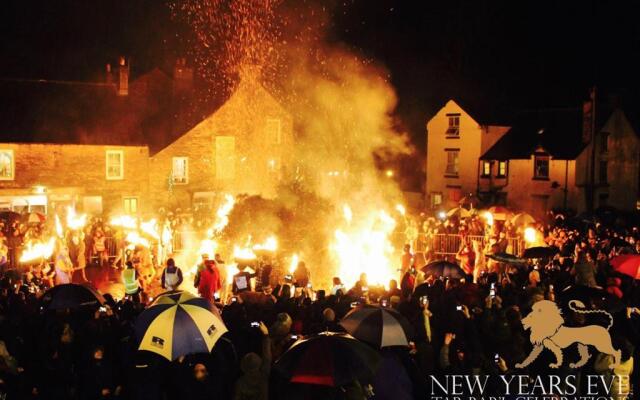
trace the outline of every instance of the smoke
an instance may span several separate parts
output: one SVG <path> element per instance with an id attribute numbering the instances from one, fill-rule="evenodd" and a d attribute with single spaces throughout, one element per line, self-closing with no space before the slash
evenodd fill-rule
<path id="1" fill-rule="evenodd" d="M 309 265 L 330 265 L 334 268 L 320 272 L 324 281 L 337 272 L 344 273 L 346 263 L 380 263 L 380 278 L 387 277 L 392 269 L 388 237 L 396 224 L 390 221 L 396 203 L 402 203 L 402 194 L 395 181 L 384 174 L 379 167 L 399 156 L 411 153 L 412 149 L 406 134 L 397 130 L 393 118 L 397 98 L 388 80 L 389 73 L 381 66 L 343 45 L 329 40 L 329 33 L 331 9 L 301 1 L 289 2 L 241 0 L 230 2 L 208 0 L 189 0 L 173 10 L 189 10 L 189 17 L 200 40 L 195 51 L 197 60 L 208 60 L 199 66 L 205 76 L 224 75 L 231 86 L 245 65 L 259 69 L 265 86 L 294 117 L 295 145 L 291 150 L 295 162 L 288 176 L 290 180 L 276 190 L 276 199 L 250 197 L 239 202 L 230 216 L 230 223 L 225 235 L 230 242 L 240 241 L 249 234 L 263 236 L 270 232 L 278 235 L 286 250 L 315 258 Z M 234 36 L 224 36 L 221 29 L 239 23 L 241 27 Z M 342 255 L 347 247 L 364 246 L 363 254 Z M 212 38 L 224 41 L 223 52 L 212 51 Z M 353 265 L 354 270 L 361 271 L 367 265 Z M 350 211 L 350 219 L 343 214 L 347 206 Z M 214 64 L 219 68 L 209 71 Z"/>

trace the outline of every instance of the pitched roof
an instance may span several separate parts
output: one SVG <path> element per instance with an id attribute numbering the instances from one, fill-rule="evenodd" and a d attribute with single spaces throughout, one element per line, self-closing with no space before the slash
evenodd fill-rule
<path id="1" fill-rule="evenodd" d="M 567 108 L 565 109 L 550 109 L 521 113 L 515 120 L 510 130 L 482 155 L 481 159 L 490 160 L 529 159 L 533 153 L 540 146 L 554 158 L 569 160 L 575 159 L 582 151 L 586 145 L 582 141 L 582 111 L 578 108 Z"/>

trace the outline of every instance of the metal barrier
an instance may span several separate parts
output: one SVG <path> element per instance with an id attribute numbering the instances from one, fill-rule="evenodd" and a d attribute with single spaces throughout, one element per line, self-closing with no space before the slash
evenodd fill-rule
<path id="1" fill-rule="evenodd" d="M 419 238 L 417 242 L 416 251 L 423 252 L 429 251 L 436 256 L 452 256 L 458 253 L 461 247 L 463 240 L 470 246 L 474 241 L 479 242 L 481 250 L 486 246 L 487 240 L 486 236 L 478 235 L 442 234 L 435 234 L 431 235 L 421 234 L 422 238 Z M 520 255 L 524 247 L 523 241 L 519 238 L 512 237 L 507 239 L 507 247 L 506 252 L 511 254 Z"/>

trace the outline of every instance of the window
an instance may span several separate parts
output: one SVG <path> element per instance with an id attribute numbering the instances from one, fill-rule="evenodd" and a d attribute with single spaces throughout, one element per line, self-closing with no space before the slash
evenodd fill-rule
<path id="1" fill-rule="evenodd" d="M 188 157 L 172 157 L 172 178 L 174 184 L 188 184 Z"/>
<path id="2" fill-rule="evenodd" d="M 455 203 L 459 202 L 462 197 L 462 191 L 460 187 L 448 187 L 448 200 L 451 202 Z"/>
<path id="3" fill-rule="evenodd" d="M 607 160 L 600 160 L 599 163 L 599 182 L 605 185 L 608 181 L 608 165 Z"/>
<path id="4" fill-rule="evenodd" d="M 268 118 L 266 122 L 266 136 L 270 144 L 275 145 L 280 145 L 282 142 L 281 127 L 281 123 L 280 119 L 272 118 Z"/>
<path id="5" fill-rule="evenodd" d="M 446 132 L 446 136 L 449 137 L 455 137 L 453 138 L 459 137 L 459 132 L 460 114 L 447 114 L 448 120 L 448 128 Z"/>
<path id="6" fill-rule="evenodd" d="M 507 161 L 499 161 L 498 164 L 498 170 L 497 177 L 503 178 L 507 176 Z"/>
<path id="7" fill-rule="evenodd" d="M 607 153 L 608 151 L 608 140 L 609 134 L 606 132 L 601 132 L 600 135 L 600 152 L 603 153 Z"/>
<path id="8" fill-rule="evenodd" d="M 106 150 L 106 180 L 119 180 L 123 179 L 123 150 Z"/>
<path id="9" fill-rule="evenodd" d="M 138 198 L 136 197 L 126 197 L 122 200 L 124 200 L 124 212 L 127 214 L 137 214 L 138 210 Z"/>
<path id="10" fill-rule="evenodd" d="M 0 149 L 0 180 L 14 180 L 15 176 L 15 168 L 14 151 L 11 149 Z"/>
<path id="11" fill-rule="evenodd" d="M 431 208 L 438 208 L 442 203 L 442 193 L 440 192 L 432 192 L 431 197 Z"/>
<path id="12" fill-rule="evenodd" d="M 445 175 L 457 176 L 459 171 L 459 149 L 446 149 L 447 161 Z"/>
<path id="13" fill-rule="evenodd" d="M 489 177 L 491 174 L 491 162 L 489 161 L 482 161 L 482 172 L 481 176 L 487 178 L 485 177 Z"/>
<path id="14" fill-rule="evenodd" d="M 544 180 L 549 179 L 549 156 L 545 155 L 534 155 L 534 179 L 539 179 Z"/>
<path id="15" fill-rule="evenodd" d="M 215 158 L 216 178 L 219 180 L 231 180 L 235 178 L 235 137 L 229 136 L 215 136 Z"/>

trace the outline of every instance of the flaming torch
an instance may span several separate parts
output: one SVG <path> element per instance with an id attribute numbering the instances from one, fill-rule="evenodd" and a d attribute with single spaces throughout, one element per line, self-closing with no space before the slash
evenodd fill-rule
<path id="1" fill-rule="evenodd" d="M 73 207 L 67 207 L 67 216 L 66 220 L 68 228 L 72 230 L 78 230 L 82 229 L 86 225 L 87 219 L 87 214 L 82 214 L 78 215 Z"/>
<path id="2" fill-rule="evenodd" d="M 52 237 L 46 242 L 28 242 L 23 250 L 22 254 L 18 262 L 27 263 L 39 260 L 45 260 L 51 257 L 53 253 L 55 245 L 56 238 Z"/>

